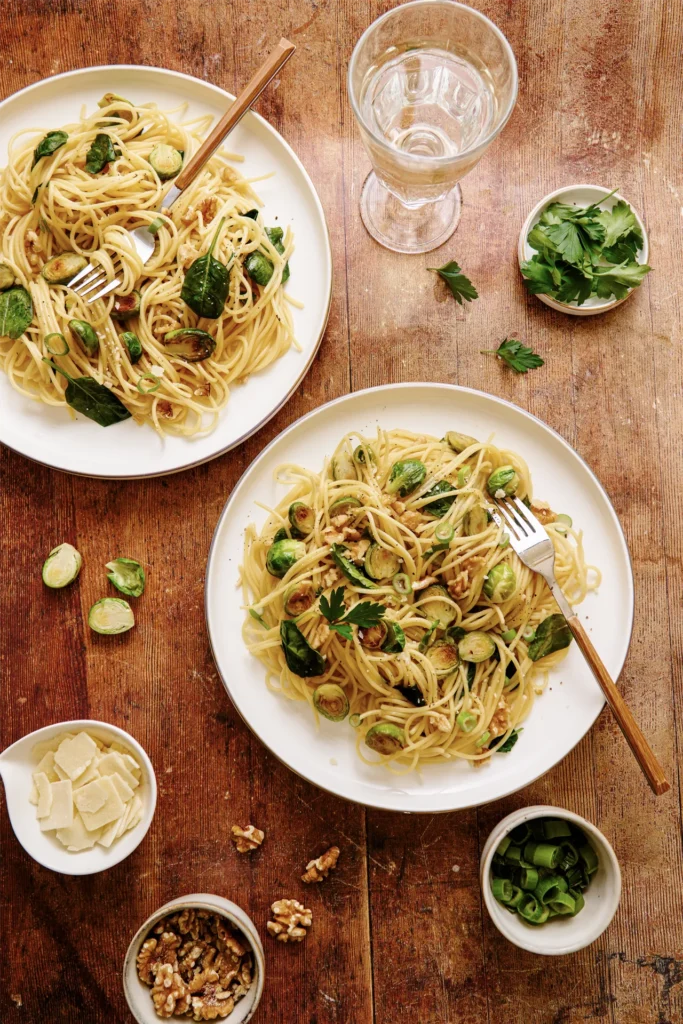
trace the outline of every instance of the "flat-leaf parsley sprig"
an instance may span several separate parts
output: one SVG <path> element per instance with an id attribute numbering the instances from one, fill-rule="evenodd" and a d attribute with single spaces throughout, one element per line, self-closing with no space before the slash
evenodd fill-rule
<path id="1" fill-rule="evenodd" d="M 511 337 L 504 339 L 496 350 L 481 350 L 481 354 L 493 354 L 502 360 L 517 373 L 527 373 L 529 369 L 534 369 L 544 365 L 544 360 L 529 347 L 524 345 L 520 340 Z"/>
<path id="2" fill-rule="evenodd" d="M 351 624 L 366 629 L 379 624 L 386 611 L 386 607 L 376 602 L 366 601 L 359 602 L 347 612 L 344 603 L 344 587 L 339 587 L 331 592 L 329 601 L 323 594 L 320 598 L 319 606 L 322 614 L 330 624 L 330 629 L 335 631 L 347 640 L 352 642 L 353 636 Z"/>
<path id="3" fill-rule="evenodd" d="M 460 267 L 456 261 L 452 260 L 440 268 L 426 268 L 429 270 L 438 274 L 447 284 L 457 302 L 463 306 L 464 300 L 469 301 L 478 298 L 478 293 L 475 287 L 469 279 L 462 272 Z"/>

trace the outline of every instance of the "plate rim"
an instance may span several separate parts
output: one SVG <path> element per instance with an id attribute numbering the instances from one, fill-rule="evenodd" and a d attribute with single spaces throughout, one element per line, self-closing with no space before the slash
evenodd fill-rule
<path id="1" fill-rule="evenodd" d="M 374 799 L 361 800 L 334 790 L 292 767 L 252 728 L 232 695 L 230 687 L 217 660 L 212 633 L 209 594 L 215 570 L 215 556 L 219 535 L 231 506 L 252 470 L 280 440 L 312 417 L 352 398 L 390 391 L 407 390 L 418 386 L 449 391 L 454 394 L 465 393 L 489 400 L 513 410 L 549 432 L 580 462 L 605 500 L 626 558 L 629 598 L 629 619 L 625 652 L 614 678 L 615 685 L 621 676 L 631 646 L 635 617 L 635 590 L 632 560 L 623 527 L 606 489 L 586 461 L 561 434 L 538 417 L 507 399 L 474 388 L 442 382 L 412 381 L 375 386 L 350 392 L 322 404 L 304 414 L 273 438 L 244 470 L 230 492 L 216 524 L 207 557 L 204 592 L 205 621 L 213 662 L 230 702 L 254 737 L 289 771 L 325 792 L 349 803 L 377 810 L 411 814 L 440 814 L 451 813 L 485 805 L 504 798 L 527 787 L 549 772 L 581 742 L 595 724 L 606 703 L 604 694 L 593 718 L 567 753 L 553 758 L 545 769 L 519 785 L 504 786 L 503 791 L 487 799 L 448 808 L 419 810 L 408 808 L 389 807 Z"/>
<path id="2" fill-rule="evenodd" d="M 329 227 L 325 211 L 315 186 L 302 161 L 287 140 L 260 114 L 252 108 L 247 112 L 260 122 L 262 126 L 284 146 L 307 182 L 324 230 L 324 238 L 330 270 L 327 303 L 319 334 L 308 359 L 288 392 L 274 408 L 254 427 L 214 453 L 191 461 L 177 468 L 145 473 L 87 473 L 55 466 L 49 462 L 21 451 L 0 438 L 0 444 L 21 457 L 54 471 L 86 479 L 109 480 L 134 480 L 153 479 L 177 474 L 206 464 L 230 452 L 260 431 L 291 399 L 307 375 L 319 350 L 329 322 L 334 285 L 334 264 Z M 233 102 L 235 98 L 233 94 L 211 82 L 186 73 L 154 65 L 130 64 L 119 64 L 95 65 L 77 68 L 52 75 L 29 84 L 0 100 L 0 117 L 2 117 L 6 104 L 49 83 L 86 74 L 109 71 L 114 69 L 141 72 L 157 72 L 178 79 L 200 84 Z"/>

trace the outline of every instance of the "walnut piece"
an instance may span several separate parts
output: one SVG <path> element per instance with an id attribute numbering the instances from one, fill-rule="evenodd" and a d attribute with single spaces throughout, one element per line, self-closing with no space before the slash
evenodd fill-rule
<path id="1" fill-rule="evenodd" d="M 307 864 L 305 872 L 302 876 L 302 880 L 306 883 L 322 882 L 328 875 L 330 870 L 335 869 L 340 853 L 339 847 L 332 846 L 320 857 L 312 860 Z"/>
<path id="2" fill-rule="evenodd" d="M 444 733 L 451 733 L 451 725 L 447 716 L 438 712 L 429 712 L 428 716 L 431 724 L 435 726 L 438 731 Z"/>
<path id="3" fill-rule="evenodd" d="M 531 510 L 535 516 L 542 525 L 546 525 L 557 521 L 557 515 L 552 509 L 548 503 L 540 499 L 533 499 L 531 502 Z"/>
<path id="4" fill-rule="evenodd" d="M 177 951 L 181 940 L 171 932 L 162 932 L 159 939 L 151 938 L 144 941 L 137 957 L 137 968 L 140 979 L 144 983 L 151 986 L 154 982 L 154 977 L 159 967 L 163 965 L 171 965 L 173 970 L 177 969 Z"/>
<path id="5" fill-rule="evenodd" d="M 262 843 L 265 836 L 265 832 L 250 824 L 244 829 L 237 825 L 232 826 L 231 831 L 236 848 L 239 853 L 249 853 L 258 848 Z"/>
<path id="6" fill-rule="evenodd" d="M 341 577 L 341 571 L 335 567 L 334 567 L 327 570 L 323 573 L 322 580 L 323 588 L 326 589 L 333 586 Z"/>
<path id="7" fill-rule="evenodd" d="M 178 973 L 174 969 L 172 965 L 167 963 L 159 966 L 156 972 L 154 984 L 151 991 L 152 999 L 157 1015 L 163 1018 L 169 1018 L 175 1015 L 181 1015 L 186 1013 L 190 1007 L 191 1003 L 188 987 Z"/>
<path id="8" fill-rule="evenodd" d="M 267 921 L 267 931 L 273 937 L 282 942 L 294 941 L 299 942 L 303 941 L 307 934 L 306 929 L 312 925 L 312 912 L 296 900 L 283 899 L 273 903 L 271 909 L 274 920 Z"/>

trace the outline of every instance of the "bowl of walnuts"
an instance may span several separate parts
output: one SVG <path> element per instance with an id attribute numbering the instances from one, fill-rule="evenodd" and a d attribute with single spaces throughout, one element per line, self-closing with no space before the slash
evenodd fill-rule
<path id="1" fill-rule="evenodd" d="M 138 1024 L 158 1024 L 159 1019 L 180 1019 L 191 1021 L 225 1019 L 231 1024 L 243 1024 L 251 1019 L 261 998 L 264 982 L 264 952 L 255 925 L 245 912 L 233 902 L 215 895 L 193 894 L 168 902 L 147 919 L 135 935 L 126 954 L 123 973 L 124 990 L 129 1007 Z"/>

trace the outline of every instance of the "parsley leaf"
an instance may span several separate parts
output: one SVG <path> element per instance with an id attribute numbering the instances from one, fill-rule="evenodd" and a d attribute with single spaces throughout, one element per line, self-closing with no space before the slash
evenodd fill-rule
<path id="1" fill-rule="evenodd" d="M 368 601 L 361 601 L 353 607 L 344 615 L 345 610 L 344 597 L 344 587 L 339 587 L 331 592 L 329 601 L 324 594 L 320 597 L 319 606 L 321 613 L 330 623 L 330 628 L 350 642 L 353 638 L 351 624 L 366 629 L 379 624 L 386 611 L 386 607 L 376 602 Z"/>
<path id="2" fill-rule="evenodd" d="M 464 304 L 463 300 L 470 301 L 479 297 L 476 289 L 470 280 L 461 272 L 461 268 L 456 261 L 450 261 L 440 268 L 426 268 L 429 270 L 438 273 L 442 279 L 446 282 L 457 302 L 462 305 Z"/>
<path id="3" fill-rule="evenodd" d="M 643 240 L 633 212 L 629 205 L 624 200 L 619 200 L 610 211 L 601 211 L 597 217 L 605 230 L 605 247 L 611 247 L 623 236 L 630 233 L 635 233 L 641 246 Z"/>
<path id="4" fill-rule="evenodd" d="M 330 629 L 336 632 L 348 641 L 353 641 L 353 633 L 350 625 L 343 623 L 334 623 L 330 625 Z"/>
<path id="5" fill-rule="evenodd" d="M 339 587 L 331 592 L 329 602 L 325 595 L 320 596 L 319 606 L 321 613 L 328 621 L 333 622 L 341 618 L 345 610 L 344 599 L 344 587 Z"/>
<path id="6" fill-rule="evenodd" d="M 375 602 L 367 601 L 362 601 L 351 608 L 342 621 L 351 623 L 365 629 L 377 625 L 384 616 L 386 610 L 385 606 Z"/>
<path id="7" fill-rule="evenodd" d="M 482 350 L 481 354 L 493 354 L 504 361 L 517 373 L 527 373 L 529 369 L 533 369 L 544 365 L 544 360 L 516 338 L 506 338 L 496 350 Z"/>

